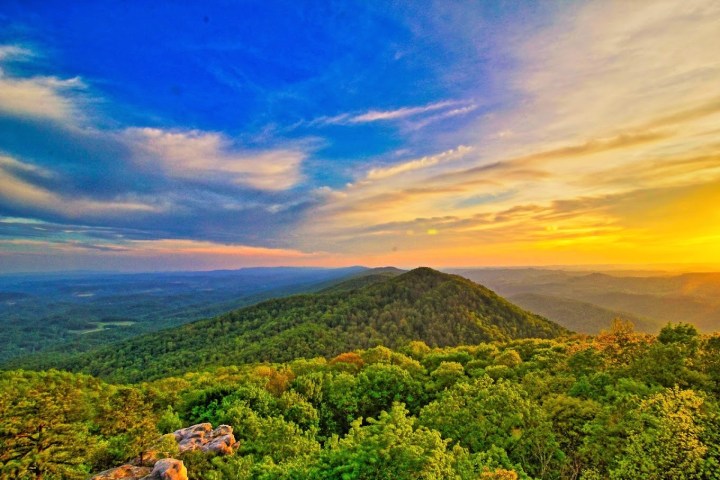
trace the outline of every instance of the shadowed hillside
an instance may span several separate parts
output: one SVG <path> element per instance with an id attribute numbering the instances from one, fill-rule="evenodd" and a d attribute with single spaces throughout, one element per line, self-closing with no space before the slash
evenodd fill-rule
<path id="1" fill-rule="evenodd" d="M 657 321 L 625 312 L 607 309 L 587 302 L 553 296 L 528 293 L 508 297 L 512 302 L 528 310 L 553 320 L 565 327 L 577 332 L 596 334 L 607 328 L 616 317 L 631 321 L 638 331 L 659 331 L 662 325 Z"/>

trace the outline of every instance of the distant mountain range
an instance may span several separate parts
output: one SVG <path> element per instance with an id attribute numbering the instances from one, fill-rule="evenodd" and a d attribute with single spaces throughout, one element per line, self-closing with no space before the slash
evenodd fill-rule
<path id="1" fill-rule="evenodd" d="M 443 273 L 427 268 L 420 268 L 404 273 L 389 268 L 354 276 L 317 294 L 298 295 L 267 301 L 213 318 L 145 335 L 65 359 L 56 363 L 36 360 L 15 366 L 55 367 L 83 372 L 118 381 L 140 381 L 215 366 L 262 361 L 280 362 L 302 357 L 333 356 L 343 352 L 380 345 L 398 347 L 412 340 L 421 340 L 432 346 L 448 346 L 518 338 L 549 338 L 567 334 L 568 330 L 546 319 L 515 306 L 488 289 L 462 277 Z"/>
<path id="2" fill-rule="evenodd" d="M 668 322 L 683 322 L 695 324 L 702 332 L 720 331 L 720 273 L 696 273 L 674 274 L 653 272 L 607 273 L 538 269 L 460 269 L 453 272 L 485 285 L 526 309 L 544 316 L 572 330 L 585 333 L 596 333 L 607 326 L 612 318 L 619 317 L 633 321 L 638 330 L 656 334 Z"/>

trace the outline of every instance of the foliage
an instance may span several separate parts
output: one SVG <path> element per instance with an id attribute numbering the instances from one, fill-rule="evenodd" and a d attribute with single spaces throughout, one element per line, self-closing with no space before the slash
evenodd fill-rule
<path id="1" fill-rule="evenodd" d="M 452 478 L 456 475 L 453 466 L 457 452 L 449 449 L 447 441 L 442 439 L 438 432 L 423 427 L 415 428 L 413 417 L 407 417 L 407 410 L 396 403 L 388 412 L 383 411 L 376 420 L 368 419 L 367 425 L 362 426 L 359 420 L 353 423 L 351 430 L 342 440 L 330 442 L 329 446 L 320 456 L 316 464 L 308 469 L 306 478 L 327 479 L 389 479 L 408 480 Z"/>
<path id="2" fill-rule="evenodd" d="M 445 274 L 426 268 L 419 269 L 347 292 L 295 296 L 268 301 L 214 318 L 151 334 L 76 356 L 53 366 L 88 373 L 113 381 L 131 382 L 159 378 L 200 368 L 252 362 L 281 362 L 303 357 L 332 357 L 358 349 L 369 349 L 380 345 L 396 348 L 420 340 L 431 346 L 450 346 L 525 337 L 552 338 L 569 332 L 547 320 L 516 307 L 489 290 L 461 277 Z M 370 350 L 363 362 L 374 363 L 387 352 Z"/>
<path id="3" fill-rule="evenodd" d="M 135 388 L 109 385 L 87 376 L 54 371 L 36 373 L 32 372 L 14 371 L 0 374 L 0 437 L 3 447 L 0 453 L 0 473 L 3 478 L 51 478 L 84 479 L 90 471 L 102 469 L 135 457 L 159 436 L 155 426 L 156 419 L 142 392 Z"/>
<path id="4" fill-rule="evenodd" d="M 400 352 L 381 345 L 339 353 L 330 360 L 314 358 L 281 363 L 243 363 L 131 385 L 113 385 L 87 375 L 55 371 L 11 371 L 0 374 L 0 478 L 37 479 L 77 479 L 136 458 L 148 450 L 173 455 L 171 437 L 159 434 L 204 421 L 232 426 L 239 445 L 233 456 L 214 456 L 199 452 L 181 454 L 192 478 L 204 480 L 241 479 L 372 479 L 376 478 L 529 480 L 534 479 L 717 479 L 720 468 L 720 415 L 718 407 L 718 336 L 705 336 L 684 325 L 669 325 L 656 337 L 635 333 L 628 325 L 620 323 L 596 337 L 580 336 L 557 339 L 513 339 L 453 347 L 431 347 L 426 344 L 404 342 Z"/>

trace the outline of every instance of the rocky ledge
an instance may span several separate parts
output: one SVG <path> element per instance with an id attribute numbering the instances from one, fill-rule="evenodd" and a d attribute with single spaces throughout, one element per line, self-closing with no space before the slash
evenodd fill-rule
<path id="1" fill-rule="evenodd" d="M 152 469 L 148 467 L 125 465 L 99 473 L 92 477 L 92 480 L 188 480 L 187 470 L 182 461 L 170 458 L 158 460 Z"/>
<path id="2" fill-rule="evenodd" d="M 171 458 L 156 459 L 153 451 L 143 455 L 145 462 L 136 461 L 137 465 L 128 464 L 99 473 L 93 476 L 90 480 L 188 480 L 187 470 L 182 461 Z M 232 427 L 227 425 L 221 425 L 213 430 L 211 423 L 202 423 L 178 430 L 173 433 L 176 442 L 180 453 L 196 450 L 223 455 L 232 454 L 239 444 L 235 440 Z M 150 460 L 151 466 L 139 465 Z"/>

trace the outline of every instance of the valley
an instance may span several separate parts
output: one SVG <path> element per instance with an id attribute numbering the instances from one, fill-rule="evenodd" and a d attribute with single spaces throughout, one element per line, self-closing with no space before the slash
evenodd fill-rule
<path id="1" fill-rule="evenodd" d="M 264 268 L 229 271 L 128 274 L 79 273 L 57 274 L 0 275 L 0 324 L 3 334 L 0 338 L 0 363 L 15 358 L 42 352 L 49 355 L 82 351 L 149 332 L 179 325 L 218 314 L 270 298 L 323 289 L 337 280 L 366 270 L 352 267 L 347 269 L 297 268 Z"/>

